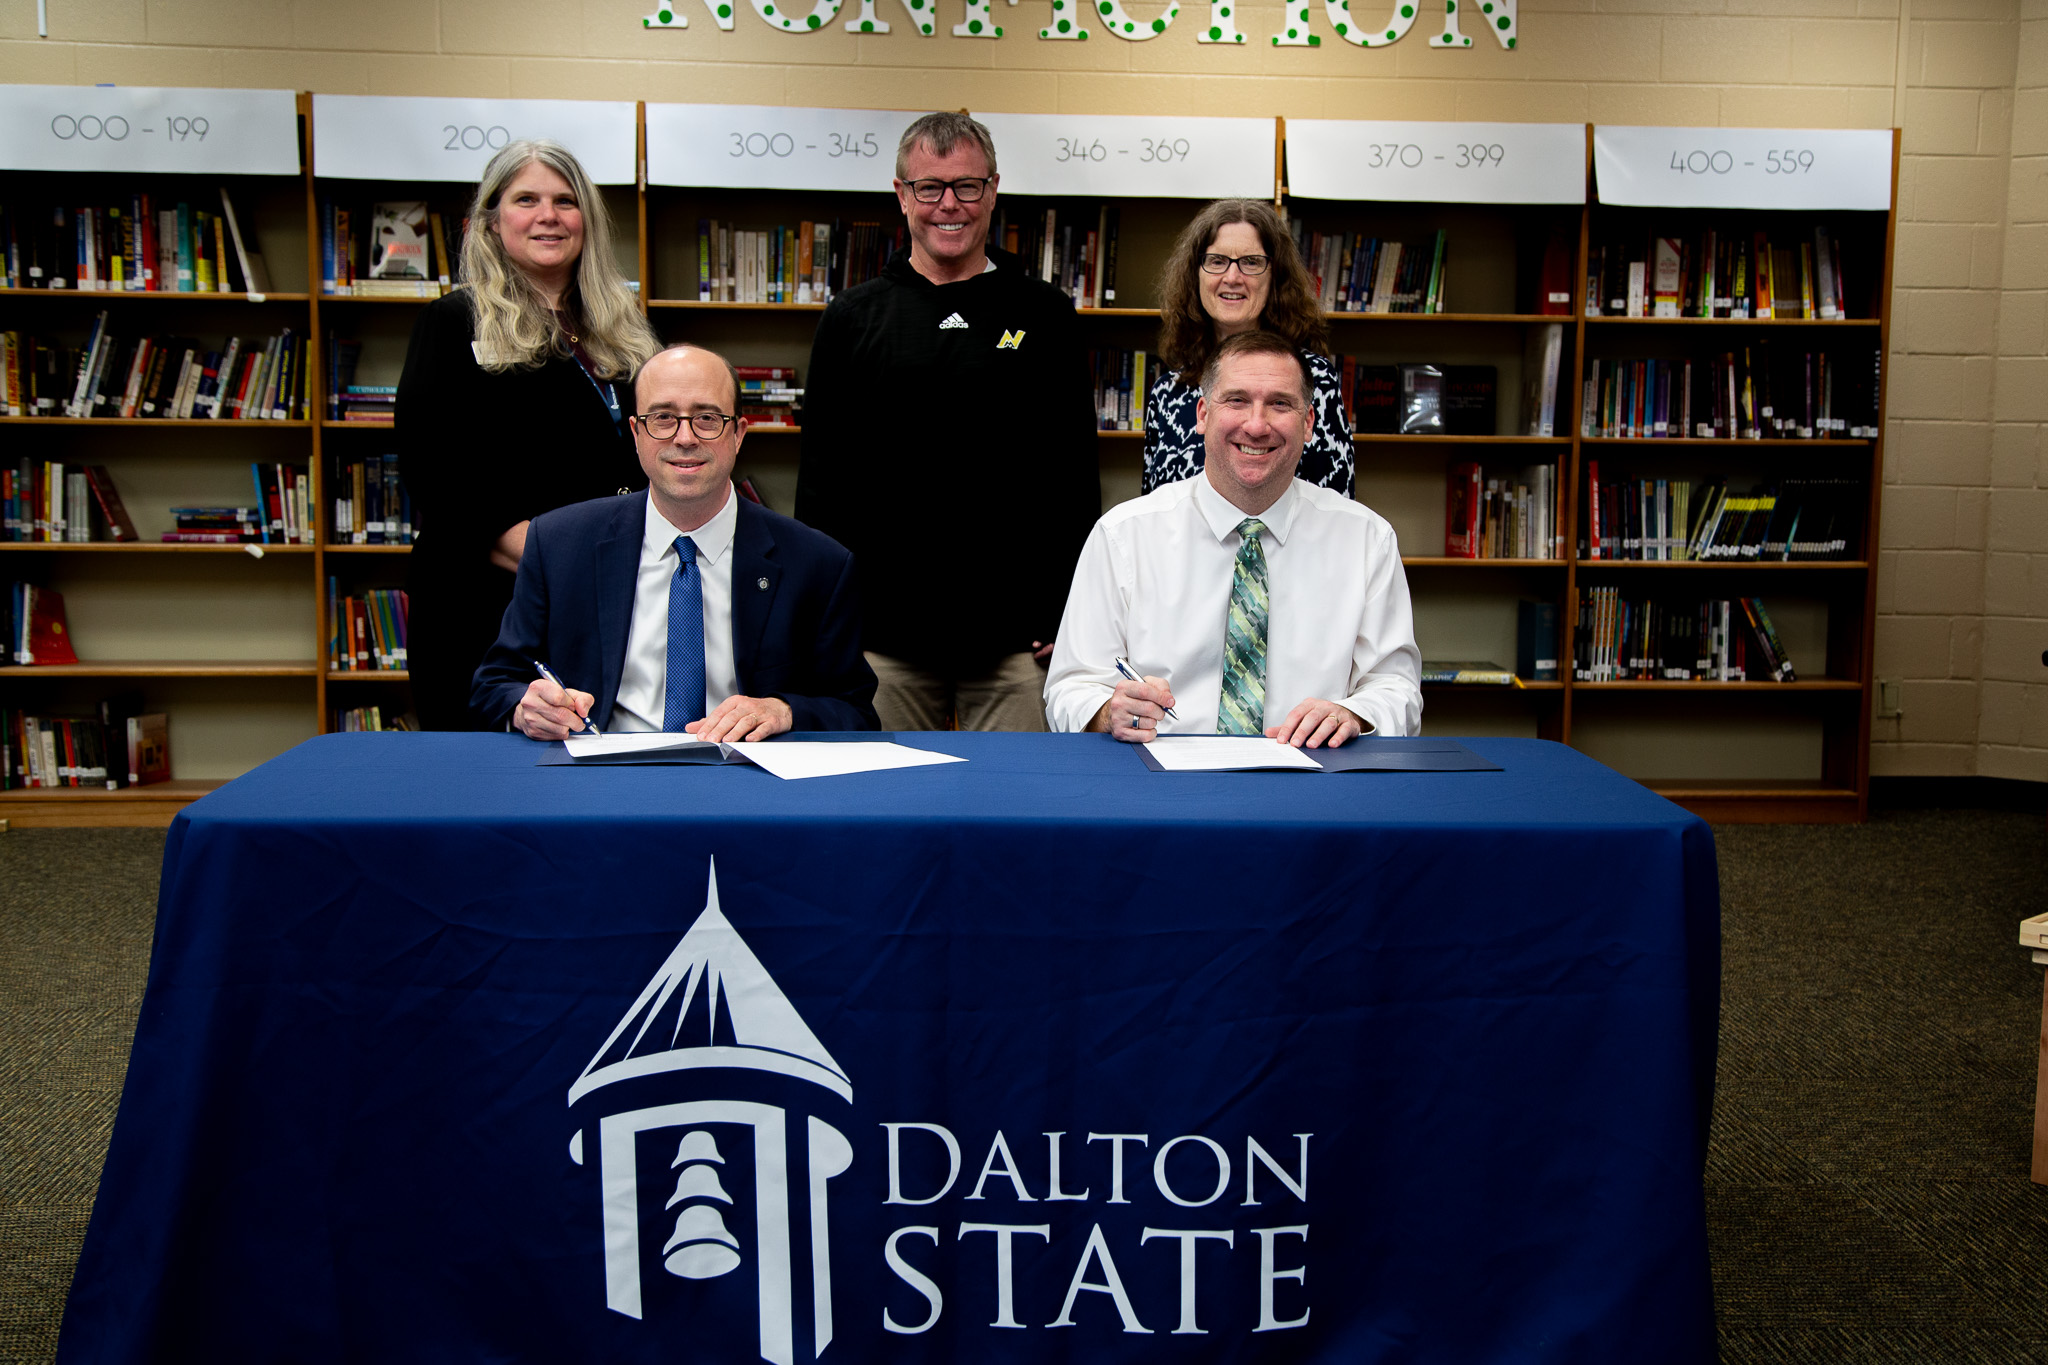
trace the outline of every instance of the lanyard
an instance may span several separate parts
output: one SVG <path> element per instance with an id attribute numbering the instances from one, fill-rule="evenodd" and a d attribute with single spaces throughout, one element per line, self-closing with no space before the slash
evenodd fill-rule
<path id="1" fill-rule="evenodd" d="M 615 386 L 609 381 L 601 382 L 584 369 L 585 374 L 606 406 L 616 429 L 622 425 L 623 419 L 619 402 L 616 396 Z M 583 369 L 579 363 L 578 368 Z"/>

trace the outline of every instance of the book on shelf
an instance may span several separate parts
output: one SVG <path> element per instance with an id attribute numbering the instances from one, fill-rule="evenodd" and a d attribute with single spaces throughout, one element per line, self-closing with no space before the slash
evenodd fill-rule
<path id="1" fill-rule="evenodd" d="M 1554 462 L 1530 466 L 1511 476 L 1497 474 L 1490 477 L 1477 462 L 1460 462 L 1449 467 L 1446 484 L 1446 528 L 1444 556 L 1454 558 L 1486 559 L 1493 558 L 1546 559 L 1561 557 L 1557 528 L 1557 467 Z"/>
<path id="2" fill-rule="evenodd" d="M 270 289 L 267 266 L 261 253 L 251 248 L 241 229 L 239 220 L 226 187 L 222 185 L 220 192 L 224 217 L 246 290 L 251 293 L 264 293 Z"/>
<path id="3" fill-rule="evenodd" d="M 428 208 L 424 201 L 385 201 L 372 204 L 368 276 L 371 281 L 439 281 L 430 269 Z"/>
<path id="4" fill-rule="evenodd" d="M 1556 413 L 1563 348 L 1563 324 L 1545 324 L 1529 328 L 1526 334 L 1522 376 L 1523 384 L 1522 433 L 1529 436 L 1552 437 L 1559 434 Z"/>
<path id="5" fill-rule="evenodd" d="M 1529 681 L 1545 682 L 1558 681 L 1556 605 L 1552 602 L 1524 599 L 1517 604 L 1517 675 Z"/>
<path id="6" fill-rule="evenodd" d="M 875 221 L 803 220 L 793 226 L 741 227 L 733 223 L 706 218 L 698 221 L 695 298 L 702 302 L 823 304 L 836 292 L 877 276 L 892 253 L 907 240 L 900 225 L 891 232 Z"/>
<path id="7" fill-rule="evenodd" d="M 406 636 L 409 598 L 403 589 L 370 589 L 357 594 L 342 594 L 337 577 L 328 577 L 328 670 L 333 671 L 404 671 L 407 667 Z"/>
<path id="8" fill-rule="evenodd" d="M 292 544 L 314 544 L 311 478 L 307 469 L 273 462 L 255 462 L 250 466 L 258 513 L 261 543 Z"/>
<path id="9" fill-rule="evenodd" d="M 434 236 L 435 223 L 440 217 L 423 201 L 387 202 L 353 206 L 330 197 L 323 199 L 318 210 L 322 293 L 333 296 L 376 298 L 436 298 L 447 288 L 459 283 L 459 235 L 468 228 L 464 218 L 450 243 Z M 430 260 L 429 255 L 438 245 L 438 255 Z"/>
<path id="10" fill-rule="evenodd" d="M 1345 356 L 1339 362 L 1340 391 L 1355 432 L 1370 434 L 1492 436 L 1496 434 L 1498 373 L 1496 366 L 1422 363 L 1370 365 Z"/>
<path id="11" fill-rule="evenodd" d="M 75 664 L 79 662 L 71 637 L 62 593 L 29 582 L 13 582 L 5 585 L 4 625 L 7 644 L 0 662 L 23 666 Z"/>
<path id="12" fill-rule="evenodd" d="M 1845 362 L 1837 352 L 1760 343 L 1699 358 L 1596 358 L 1588 361 L 1582 394 L 1581 432 L 1588 438 L 1641 439 L 1681 438 L 1777 440 L 1874 439 L 1880 430 L 1877 406 L 1882 360 L 1878 353 L 1858 354 Z"/>
<path id="13" fill-rule="evenodd" d="M 742 475 L 736 478 L 735 486 L 740 495 L 757 506 L 768 507 L 767 503 L 750 477 Z"/>
<path id="14" fill-rule="evenodd" d="M 1449 662 L 1424 660 L 1421 665 L 1420 681 L 1425 684 L 1471 686 L 1502 686 L 1519 687 L 1523 684 L 1516 672 L 1489 661 L 1457 661 Z"/>
<path id="15" fill-rule="evenodd" d="M 1827 226 L 1816 224 L 1809 235 L 1791 239 L 1761 230 L 1749 232 L 1709 226 L 1689 236 L 1627 236 L 1596 243 L 1588 251 L 1586 309 L 1588 316 L 1839 320 L 1849 318 L 1840 239 Z"/>
<path id="16" fill-rule="evenodd" d="M 1580 548 L 1583 559 L 1670 562 L 1851 560 L 1859 557 L 1867 484 L 1858 477 L 1801 476 L 1784 478 L 1739 491 L 1723 480 L 1696 484 L 1685 478 L 1603 478 L 1599 460 L 1588 461 L 1585 523 Z"/>
<path id="17" fill-rule="evenodd" d="M 386 453 L 366 458 L 336 456 L 332 458 L 330 535 L 333 544 L 410 545 L 415 537 L 410 497 L 399 475 L 397 454 Z"/>
<path id="18" fill-rule="evenodd" d="M 1101 348 L 1088 351 L 1088 363 L 1093 380 L 1097 429 L 1103 431 L 1143 431 L 1146 395 L 1157 370 L 1144 350 Z"/>
<path id="19" fill-rule="evenodd" d="M 0 540 L 18 543 L 77 543 L 133 541 L 139 538 L 109 472 L 103 464 L 90 466 L 52 461 L 34 461 L 22 456 L 12 468 L 0 468 L 0 508 L 4 508 L 4 520 L 0 520 Z"/>
<path id="20" fill-rule="evenodd" d="M 1427 243 L 1407 244 L 1353 232 L 1322 233 L 1297 219 L 1289 226 L 1323 311 L 1337 313 L 1443 313 L 1444 309 L 1447 233 L 1439 228 Z"/>
<path id="21" fill-rule="evenodd" d="M 186 202 L 164 203 L 148 191 L 131 194 L 123 202 L 107 205 L 32 205 L 16 200 L 0 206 L 0 287 L 95 292 L 265 292 L 269 285 L 261 254 L 243 233 L 227 188 L 222 186 L 219 213 Z"/>
<path id="22" fill-rule="evenodd" d="M 262 544 L 265 514 L 254 507 L 230 506 L 178 506 L 171 508 L 175 529 L 162 535 L 162 540 L 167 543 L 208 544 Z"/>
<path id="23" fill-rule="evenodd" d="M 991 221 L 990 240 L 1021 258 L 1028 272 L 1058 287 L 1079 307 L 1103 307 L 1117 304 L 1117 259 L 1121 209 L 1107 200 L 1091 209 L 1081 205 L 1062 210 L 1056 203 L 1040 209 L 999 205 Z"/>
<path id="24" fill-rule="evenodd" d="M 738 380 L 738 412 L 751 425 L 794 426 L 803 398 L 803 389 L 798 386 L 796 367 L 787 366 L 746 365 L 734 367 Z"/>
<path id="25" fill-rule="evenodd" d="M 128 765 L 128 785 L 143 786 L 167 780 L 172 776 L 168 716 L 162 712 L 129 716 L 126 720 L 126 753 Z"/>
<path id="26" fill-rule="evenodd" d="M 329 420 L 341 420 L 340 395 L 354 383 L 363 344 L 359 340 L 339 337 L 330 330 L 326 348 L 326 383 L 324 389 L 327 399 Z"/>
<path id="27" fill-rule="evenodd" d="M 349 384 L 333 397 L 332 406 L 341 421 L 359 424 L 391 426 L 395 424 L 396 386 L 372 386 Z"/>
<path id="28" fill-rule="evenodd" d="M 308 415 L 305 339 L 289 328 L 267 339 L 230 337 L 219 350 L 209 350 L 192 338 L 170 335 L 124 338 L 112 332 L 107 311 L 97 312 L 84 343 L 77 347 L 19 332 L 0 333 L 1 386 L 8 415 L 84 418 L 157 419 L 302 420 Z"/>
<path id="29" fill-rule="evenodd" d="M 0 708 L 0 789 L 49 788 L 57 787 L 116 790 L 132 784 L 127 749 L 128 721 L 144 712 L 142 693 L 130 690 L 102 699 L 90 714 L 37 715 L 17 708 Z"/>
<path id="30" fill-rule="evenodd" d="M 1399 430 L 1401 409 L 1401 378 L 1399 368 L 1393 365 L 1366 363 L 1353 356 L 1343 356 L 1339 362 L 1340 383 L 1344 406 L 1355 432 L 1362 434 L 1395 434 Z"/>
<path id="31" fill-rule="evenodd" d="M 0 707 L 0 790 L 32 788 L 117 789 L 130 784 L 125 746 L 125 715 L 116 710 L 110 724 L 109 708 L 126 704 L 109 700 L 94 714 L 35 715 L 17 708 Z"/>
<path id="32" fill-rule="evenodd" d="M 1766 608 L 1759 598 L 1705 599 L 1673 597 L 1626 598 L 1616 586 L 1586 588 L 1580 595 L 1574 634 L 1574 679 L 1583 682 L 1646 681 L 1793 682 L 1797 676 Z"/>
<path id="33" fill-rule="evenodd" d="M 1562 222 L 1553 224 L 1546 240 L 1539 276 L 1535 313 L 1549 316 L 1570 316 L 1572 312 L 1572 277 L 1576 269 L 1577 235 Z"/>
<path id="34" fill-rule="evenodd" d="M 418 725 L 411 717 L 395 711 L 387 717 L 382 706 L 372 705 L 333 711 L 332 731 L 339 733 L 398 731 L 417 731 Z"/>

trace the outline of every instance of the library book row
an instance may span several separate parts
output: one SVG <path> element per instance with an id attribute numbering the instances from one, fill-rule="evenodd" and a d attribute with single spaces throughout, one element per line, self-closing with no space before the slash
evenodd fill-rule
<path id="1" fill-rule="evenodd" d="M 1833 320 L 1850 318 L 1844 281 L 1841 242 L 1825 225 L 1814 225 L 1809 238 L 1773 241 L 1767 231 L 1731 232 L 1708 226 L 1689 236 L 1661 236 L 1599 243 L 1590 248 L 1586 297 L 1589 316 L 1640 318 L 1727 318 Z"/>
<path id="2" fill-rule="evenodd" d="M 0 203 L 0 287 L 56 290 L 203 293 L 263 293 L 269 288 L 267 270 L 252 235 L 245 237 L 227 187 L 219 187 L 219 212 L 184 202 L 160 205 L 147 190 L 130 195 L 126 204 L 76 207 L 62 204 L 28 205 L 15 201 Z"/>
<path id="3" fill-rule="evenodd" d="M 1584 437 L 1612 439 L 1870 440 L 1878 436 L 1882 353 L 1868 348 L 1846 363 L 1826 350 L 1773 349 L 1767 342 L 1697 359 L 1592 359 L 1587 362 L 1582 394 L 1581 432 Z"/>
<path id="4" fill-rule="evenodd" d="M 0 790 L 35 788 L 84 788 L 114 790 L 166 781 L 171 775 L 168 715 L 143 711 L 142 693 L 130 691 L 102 700 L 92 713 L 40 715 L 0 706 Z"/>
<path id="5" fill-rule="evenodd" d="M 342 593 L 339 578 L 330 575 L 327 586 L 329 634 L 326 665 L 330 671 L 390 672 L 408 669 L 406 644 L 409 602 L 408 594 L 402 589 L 369 589 L 358 595 Z"/>
<path id="6" fill-rule="evenodd" d="M 4 412 L 11 417 L 304 421 L 309 414 L 306 338 L 287 328 L 270 337 L 228 337 L 219 348 L 208 348 L 195 339 L 170 335 L 118 337 L 110 329 L 108 311 L 100 310 L 84 345 L 76 347 L 17 331 L 0 332 L 0 382 L 4 382 Z"/>
<path id="7" fill-rule="evenodd" d="M 58 544 L 138 542 L 140 536 L 107 466 L 23 459 L 11 468 L 0 467 L 0 507 L 4 507 L 4 520 L 0 520 L 0 543 Z M 175 529 L 159 534 L 163 544 L 313 545 L 312 486 L 304 468 L 274 462 L 250 464 L 251 489 L 257 502 L 250 506 L 177 506 L 170 509 Z M 348 462 L 337 462 L 341 478 L 348 478 Z M 341 523 L 338 499 L 336 525 L 338 542 Z M 352 483 L 337 482 L 337 488 L 351 489 Z"/>
<path id="8" fill-rule="evenodd" d="M 1670 597 L 1626 598 L 1616 586 L 1586 588 L 1580 594 L 1574 632 L 1574 680 L 1592 684 L 1624 681 L 1796 682 L 1796 672 L 1779 639 L 1773 620 L 1760 598 L 1705 599 Z"/>
<path id="9" fill-rule="evenodd" d="M 1684 479 L 1602 479 L 1599 460 L 1588 461 L 1587 508 L 1579 546 L 1581 559 L 1611 561 L 1761 563 L 1861 559 L 1861 531 L 1868 489 L 1861 477 L 1790 477 L 1739 491 L 1723 479 L 1696 484 Z"/>

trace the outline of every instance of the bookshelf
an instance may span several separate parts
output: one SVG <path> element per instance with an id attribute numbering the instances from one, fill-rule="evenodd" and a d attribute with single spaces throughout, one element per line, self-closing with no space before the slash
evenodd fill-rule
<path id="1" fill-rule="evenodd" d="M 1855 820 L 1866 810 L 1881 436 L 1792 439 L 1590 437 L 1580 431 L 1580 389 L 1593 361 L 1711 356 L 1742 344 L 1838 351 L 1846 367 L 1885 354 L 1894 225 L 1889 209 L 1771 209 L 1607 203 L 1595 172 L 1595 128 L 1569 124 L 1568 194 L 1528 188 L 1561 140 L 1543 125 L 1322 125 L 1280 125 L 1260 187 L 1307 228 L 1416 242 L 1443 228 L 1451 260 L 1443 313 L 1332 313 L 1333 350 L 1365 364 L 1491 364 L 1498 375 L 1492 434 L 1357 433 L 1359 496 L 1392 521 L 1404 547 L 1425 658 L 1514 660 L 1517 602 L 1549 602 L 1559 622 L 1560 679 L 1515 687 L 1427 686 L 1425 726 L 1430 733 L 1530 734 L 1574 744 L 1712 819 Z M 322 390 L 329 335 L 361 342 L 358 383 L 395 383 L 419 300 L 331 296 L 320 291 L 322 203 L 420 199 L 458 224 L 473 179 L 427 178 L 398 157 L 387 180 L 328 176 L 314 163 L 315 98 L 295 97 L 296 173 L 7 171 L 0 195 L 8 205 L 126 195 L 143 182 L 163 193 L 212 195 L 226 182 L 269 264 L 273 287 L 262 295 L 0 290 L 0 327 L 78 336 L 100 308 L 130 328 L 204 335 L 303 329 L 311 348 L 312 417 L 288 423 L 1 417 L 10 449 L 35 458 L 108 464 L 143 535 L 141 544 L 0 544 L 0 579 L 30 577 L 64 591 L 81 665 L 0 669 L 0 706 L 79 709 L 118 687 L 137 686 L 173 719 L 174 782 L 115 793 L 37 789 L 0 793 L 0 819 L 30 823 L 163 823 L 185 801 L 332 724 L 347 707 L 408 708 L 406 673 L 328 668 L 327 579 L 349 592 L 402 584 L 406 546 L 339 544 L 330 533 L 332 463 L 389 450 L 389 429 L 329 420 Z M 663 182 L 660 105 L 635 110 L 633 148 L 649 171 L 640 184 L 605 186 L 621 257 L 660 336 L 714 344 L 740 364 L 805 366 L 822 304 L 713 302 L 696 297 L 698 220 L 761 228 L 823 219 L 897 224 L 885 156 L 858 158 L 842 188 Z M 1840 476 L 1860 479 L 1867 505 L 1854 553 L 1823 561 L 1668 562 L 1595 559 L 1584 549 L 1589 465 L 1604 471 L 1691 480 Z M 1846 320 L 1589 317 L 1585 266 L 1600 245 L 1727 222 L 1803 233 L 1822 220 L 1834 227 L 1861 276 Z M 1571 667 L 1574 608 L 1596 586 L 1642 596 L 1766 598 L 1799 668 L 1797 683 L 1574 679 Z M 1466 461 L 1506 473 L 1545 462 L 1558 468 L 1557 556 L 1468 560 L 1443 553 L 1446 474 Z M 252 460 L 305 464 L 313 481 L 319 538 L 310 546 L 165 545 L 154 541 L 174 503 L 243 502 Z M 1081 310 L 1089 347 L 1155 350 L 1154 280 L 1195 198 L 1152 192 L 1118 198 L 1117 298 Z M 1306 172 L 1333 137 L 1358 136 L 1429 150 L 1445 131 L 1520 155 L 1520 180 L 1481 188 L 1420 174 L 1371 188 L 1333 186 Z M 1105 197 L 1062 186 L 1035 145 L 1017 153 L 1002 128 L 1004 221 L 1096 222 Z M 739 464 L 772 507 L 793 509 L 799 442 L 795 425 L 754 426 Z M 1563 326 L 1553 435 L 1524 434 L 1520 385 L 1531 332 Z M 1097 439 L 1105 508 L 1138 493 L 1142 433 L 1104 430 Z M 1554 235 L 1571 255 L 1568 311 L 1549 311 L 1537 297 Z M 900 129 L 902 114 L 829 110 L 857 134 L 865 121 Z"/>

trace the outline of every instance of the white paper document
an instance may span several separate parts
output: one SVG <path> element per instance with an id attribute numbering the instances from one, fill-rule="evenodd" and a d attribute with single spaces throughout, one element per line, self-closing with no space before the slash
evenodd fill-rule
<path id="1" fill-rule="evenodd" d="M 577 760 L 612 758 L 635 755 L 652 758 L 664 754 L 693 757 L 708 761 L 721 756 L 722 746 L 684 734 L 653 732 L 616 733 L 572 736 L 562 741 L 570 756 Z"/>
<path id="2" fill-rule="evenodd" d="M 1301 769 L 1319 772 L 1321 765 L 1300 750 L 1264 736 L 1227 737 L 1162 735 L 1150 741 L 1147 750 L 1165 771 L 1221 771 L 1255 769 Z"/>
<path id="3" fill-rule="evenodd" d="M 920 750 L 892 742 L 750 742 L 712 743 L 684 733 L 630 732 L 565 738 L 563 745 L 571 759 L 594 763 L 751 763 L 783 779 L 841 775 L 967 761 L 961 757 Z"/>
<path id="4" fill-rule="evenodd" d="M 891 742 L 740 742 L 725 747 L 779 777 L 789 779 L 848 774 L 967 761 L 961 757 L 916 749 Z"/>

